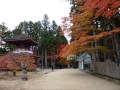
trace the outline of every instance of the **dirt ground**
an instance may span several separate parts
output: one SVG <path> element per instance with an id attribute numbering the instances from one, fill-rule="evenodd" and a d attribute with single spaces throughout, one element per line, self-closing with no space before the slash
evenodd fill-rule
<path id="1" fill-rule="evenodd" d="M 13 77 L 12 74 L 6 75 L 3 74 L 5 73 L 0 73 L 0 90 L 120 90 L 120 85 L 115 84 L 111 82 L 97 77 L 92 75 L 90 75 L 77 69 L 61 69 L 53 71 L 50 70 L 44 70 L 44 72 L 36 72 L 38 73 L 33 72 L 29 72 L 28 75 L 29 80 L 28 81 L 24 81 L 20 78 L 22 74 L 22 73 L 19 72 L 16 77 Z"/>

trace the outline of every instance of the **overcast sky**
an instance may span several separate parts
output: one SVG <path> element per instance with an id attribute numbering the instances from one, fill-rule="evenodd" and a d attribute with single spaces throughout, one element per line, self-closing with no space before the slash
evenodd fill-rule
<path id="1" fill-rule="evenodd" d="M 50 21 L 55 20 L 59 26 L 61 23 L 61 18 L 65 16 L 68 16 L 69 15 L 70 7 L 69 2 L 67 2 L 64 0 L 0 0 L 0 23 L 5 22 L 7 27 L 9 27 L 11 30 L 15 28 L 15 26 L 16 26 L 21 22 L 25 20 L 26 21 L 30 21 L 30 20 L 34 22 L 37 21 L 41 20 L 43 19 L 43 15 L 46 14 L 49 16 Z"/>

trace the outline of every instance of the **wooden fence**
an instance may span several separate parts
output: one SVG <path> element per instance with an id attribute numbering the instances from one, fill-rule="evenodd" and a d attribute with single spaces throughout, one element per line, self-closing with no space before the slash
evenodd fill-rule
<path id="1" fill-rule="evenodd" d="M 113 62 L 94 62 L 92 66 L 93 66 L 92 69 L 93 67 L 93 72 L 97 73 L 111 77 L 115 78 L 120 79 L 120 66 L 117 66 L 117 64 Z"/>

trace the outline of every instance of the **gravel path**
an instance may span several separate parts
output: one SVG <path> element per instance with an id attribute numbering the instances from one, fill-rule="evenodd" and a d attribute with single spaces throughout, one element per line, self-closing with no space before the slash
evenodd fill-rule
<path id="1" fill-rule="evenodd" d="M 19 79 L 13 80 L 0 80 L 0 88 L 1 88 L 0 90 L 120 90 L 120 85 L 115 84 L 106 80 L 96 77 L 92 75 L 90 75 L 77 69 L 63 69 L 59 70 L 55 70 L 54 72 L 50 72 L 45 74 L 35 74 L 31 75 L 30 79 L 27 81 L 23 81 Z"/>

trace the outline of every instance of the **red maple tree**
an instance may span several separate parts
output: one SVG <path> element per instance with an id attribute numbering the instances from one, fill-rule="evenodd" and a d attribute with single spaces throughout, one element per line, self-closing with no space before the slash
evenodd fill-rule
<path id="1" fill-rule="evenodd" d="M 29 53 L 14 53 L 11 52 L 7 53 L 4 57 L 3 55 L 0 59 L 0 68 L 8 69 L 9 70 L 14 71 L 21 70 L 22 69 L 21 65 L 22 63 L 26 63 L 27 65 L 27 70 L 35 70 L 36 67 L 35 62 L 34 55 Z"/>
<path id="2" fill-rule="evenodd" d="M 91 10 L 97 12 L 95 14 L 96 18 L 101 17 L 99 16 L 103 16 L 107 18 L 110 18 L 114 15 L 119 12 L 119 9 L 118 9 L 120 6 L 120 0 L 87 0 L 87 1 L 84 6 L 86 6 L 84 7 L 88 10 Z"/>

